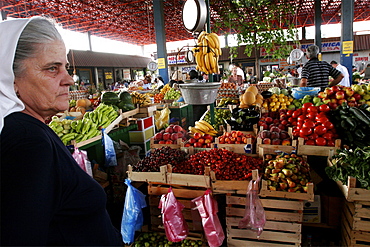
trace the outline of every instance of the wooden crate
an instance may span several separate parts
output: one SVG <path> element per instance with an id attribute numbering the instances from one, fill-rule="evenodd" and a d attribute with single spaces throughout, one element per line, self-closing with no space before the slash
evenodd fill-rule
<path id="1" fill-rule="evenodd" d="M 133 181 L 142 182 L 149 182 L 147 183 L 154 182 L 167 183 L 167 166 L 161 166 L 159 172 L 134 172 L 131 165 L 129 165 L 128 168 L 127 175 L 128 173 L 128 178 Z"/>
<path id="2" fill-rule="evenodd" d="M 177 139 L 177 143 L 175 144 L 155 144 L 154 142 L 154 138 L 152 138 L 154 137 L 150 138 L 150 145 L 151 149 L 154 149 L 169 146 L 167 147 L 171 147 L 173 149 L 180 149 L 182 145 L 182 139 Z"/>
<path id="3" fill-rule="evenodd" d="M 167 184 L 171 185 L 186 186 L 191 186 L 209 188 L 211 187 L 210 174 L 210 168 L 205 166 L 205 170 L 204 175 L 185 174 L 179 173 L 172 173 L 172 167 L 171 165 L 167 165 L 167 174 L 166 172 L 167 180 Z"/>
<path id="4" fill-rule="evenodd" d="M 336 181 L 336 182 L 340 189 L 343 193 L 347 201 L 351 202 L 358 201 L 370 201 L 370 190 L 369 190 L 362 188 L 356 188 L 356 178 L 352 177 L 348 177 L 347 185 L 344 184 L 340 181 Z M 332 150 L 329 154 L 328 161 L 328 166 L 333 166 L 331 159 L 333 153 Z"/>
<path id="5" fill-rule="evenodd" d="M 157 110 L 157 105 L 155 104 L 153 105 L 152 105 L 145 107 L 141 107 L 137 108 L 139 109 L 137 114 L 135 115 L 134 116 L 134 117 L 139 118 L 143 118 L 153 116 L 155 111 Z"/>
<path id="6" fill-rule="evenodd" d="M 342 222 L 342 227 L 341 229 L 343 246 L 370 246 L 370 202 L 357 201 L 355 202 L 346 202 L 343 209 Z"/>
<path id="7" fill-rule="evenodd" d="M 226 149 L 235 153 L 248 155 L 249 156 L 253 156 L 257 157 L 258 155 L 255 154 L 254 149 L 255 151 L 255 146 L 252 140 L 252 138 L 248 138 L 246 144 L 220 144 L 218 138 L 215 138 L 215 141 L 214 146 L 221 149 L 222 148 Z"/>
<path id="8" fill-rule="evenodd" d="M 248 188 L 249 182 L 249 180 L 221 180 L 217 180 L 213 171 L 210 171 L 212 186 L 212 191 L 215 193 L 222 193 L 220 194 L 229 193 L 242 194 L 246 194 Z M 252 173 L 252 178 L 257 180 L 258 176 L 258 170 L 253 170 Z"/>
<path id="9" fill-rule="evenodd" d="M 191 210 L 195 206 L 190 202 L 197 197 L 204 195 L 206 188 L 189 186 L 179 186 L 173 185 L 172 190 L 177 200 L 185 206 L 184 210 L 182 211 L 189 228 L 189 237 L 196 237 L 201 238 L 204 236 L 203 229 L 201 221 L 199 214 L 197 210 Z M 167 184 L 153 183 L 148 184 L 148 193 L 150 210 L 151 230 L 154 231 L 164 231 L 163 223 L 161 216 L 161 209 L 158 208 L 159 202 L 162 195 L 168 193 L 168 188 L 171 186 Z"/>
<path id="10" fill-rule="evenodd" d="M 333 150 L 340 149 L 341 145 L 341 141 L 340 139 L 336 139 L 335 141 L 335 145 L 334 147 L 324 146 L 304 145 L 304 139 L 299 137 L 298 140 L 297 154 L 300 155 L 305 155 L 324 156 L 329 156 L 329 155 L 330 150 Z"/>
<path id="11" fill-rule="evenodd" d="M 259 195 L 262 197 L 269 197 L 284 198 L 291 199 L 304 200 L 313 202 L 314 200 L 314 184 L 312 183 L 308 183 L 308 189 L 307 193 L 299 193 L 293 192 L 277 191 L 269 190 L 268 188 L 267 181 L 262 179 L 262 183 Z"/>
<path id="12" fill-rule="evenodd" d="M 258 240 L 255 232 L 245 229 L 238 228 L 239 221 L 244 217 L 246 199 L 246 195 L 230 194 L 226 196 L 226 214 L 227 242 L 229 247 L 252 246 L 300 246 L 301 242 L 301 236 L 304 202 L 296 200 L 277 198 L 260 198 L 265 211 L 266 219 L 264 230 Z"/>

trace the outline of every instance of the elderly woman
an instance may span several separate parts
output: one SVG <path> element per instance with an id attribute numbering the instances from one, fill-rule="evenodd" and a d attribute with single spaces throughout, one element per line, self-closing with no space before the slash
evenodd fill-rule
<path id="1" fill-rule="evenodd" d="M 20 246 L 41 246 L 50 245 L 73 246 L 122 246 L 121 236 L 113 226 L 106 210 L 106 193 L 97 182 L 81 169 L 56 134 L 45 124 L 46 120 L 55 114 L 68 108 L 69 86 L 74 83 L 67 71 L 68 65 L 65 45 L 55 26 L 50 20 L 40 17 L 34 17 L 29 19 L 18 19 L 0 22 L 0 55 L 2 62 L 0 69 L 0 93 L 1 185 L 1 246 L 15 245 Z"/>
<path id="2" fill-rule="evenodd" d="M 243 84 L 243 80 L 242 76 L 238 74 L 238 67 L 236 66 L 235 65 L 232 69 L 232 73 L 228 79 L 229 84 L 230 83 L 234 83 L 238 86 L 242 86 Z"/>

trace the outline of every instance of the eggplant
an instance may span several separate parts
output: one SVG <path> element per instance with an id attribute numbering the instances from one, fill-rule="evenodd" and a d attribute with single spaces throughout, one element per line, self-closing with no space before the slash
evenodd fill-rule
<path id="1" fill-rule="evenodd" d="M 263 98 L 267 99 L 265 98 L 270 98 L 271 97 L 273 93 L 269 91 L 264 91 L 260 94 L 264 97 Z"/>

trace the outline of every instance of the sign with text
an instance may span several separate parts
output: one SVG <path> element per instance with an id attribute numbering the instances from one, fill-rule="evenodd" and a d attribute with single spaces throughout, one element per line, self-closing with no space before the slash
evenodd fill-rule
<path id="1" fill-rule="evenodd" d="M 182 64 L 187 63 L 185 59 L 185 54 L 179 54 L 178 56 L 177 54 L 177 59 L 176 59 L 176 55 L 169 56 L 167 57 L 168 61 L 168 64 L 171 65 Z"/>
<path id="2" fill-rule="evenodd" d="M 165 59 L 163 58 L 158 58 L 157 62 L 158 64 L 158 69 L 165 69 L 166 68 Z"/>
<path id="3" fill-rule="evenodd" d="M 343 41 L 343 47 L 342 54 L 352 54 L 353 52 L 353 41 Z"/>

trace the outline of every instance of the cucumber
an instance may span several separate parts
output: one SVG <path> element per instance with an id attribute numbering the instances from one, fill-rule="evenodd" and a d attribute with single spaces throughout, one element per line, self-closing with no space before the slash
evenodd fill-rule
<path id="1" fill-rule="evenodd" d="M 370 125 L 370 117 L 366 115 L 363 111 L 357 108 L 353 107 L 352 106 L 349 110 L 353 115 L 355 117 L 362 122 L 368 125 Z"/>

